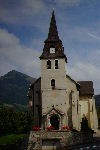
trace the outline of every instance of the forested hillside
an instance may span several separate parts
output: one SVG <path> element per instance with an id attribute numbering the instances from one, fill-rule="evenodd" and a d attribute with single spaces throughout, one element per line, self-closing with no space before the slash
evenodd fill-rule
<path id="1" fill-rule="evenodd" d="M 35 80 L 36 79 L 29 76 L 14 70 L 13 70 L 9 72 L 3 76 L 0 77 L 0 101 L 1 105 L 3 103 L 14 105 L 13 104 L 15 105 L 19 104 L 23 105 L 27 105 L 28 104 L 28 100 L 27 95 L 28 89 L 31 83 L 33 83 Z"/>

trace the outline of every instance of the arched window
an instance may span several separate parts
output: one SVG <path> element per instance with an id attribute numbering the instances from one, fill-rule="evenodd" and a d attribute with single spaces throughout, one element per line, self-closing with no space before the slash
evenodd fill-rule
<path id="1" fill-rule="evenodd" d="M 58 64 L 58 60 L 55 60 L 55 69 L 58 69 L 59 68 Z"/>
<path id="2" fill-rule="evenodd" d="M 53 78 L 51 81 L 51 86 L 53 90 L 55 87 L 55 80 Z"/>
<path id="3" fill-rule="evenodd" d="M 47 62 L 47 69 L 51 69 L 51 61 L 49 59 Z"/>

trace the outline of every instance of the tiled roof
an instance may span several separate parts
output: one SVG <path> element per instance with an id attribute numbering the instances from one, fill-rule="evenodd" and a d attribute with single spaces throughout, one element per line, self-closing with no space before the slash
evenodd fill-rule
<path id="1" fill-rule="evenodd" d="M 80 88 L 79 92 L 80 90 L 80 95 L 92 95 L 90 96 L 94 95 L 93 82 L 91 81 L 78 81 L 78 83 L 80 84 Z"/>

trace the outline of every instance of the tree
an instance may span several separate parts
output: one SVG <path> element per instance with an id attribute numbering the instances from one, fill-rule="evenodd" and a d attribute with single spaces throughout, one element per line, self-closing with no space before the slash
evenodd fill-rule
<path id="1" fill-rule="evenodd" d="M 30 131 L 33 119 L 33 117 L 31 113 L 32 112 L 24 111 L 15 111 L 14 109 L 1 105 L 0 108 L 0 136 L 13 133 L 28 133 L 26 132 Z"/>

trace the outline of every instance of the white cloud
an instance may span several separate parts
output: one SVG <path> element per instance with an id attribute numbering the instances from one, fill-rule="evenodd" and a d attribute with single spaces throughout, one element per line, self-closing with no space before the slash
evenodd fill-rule
<path id="1" fill-rule="evenodd" d="M 18 1 L 14 0 L 4 0 L 6 1 L 1 0 L 0 3 L 0 20 L 3 22 L 7 23 L 16 24 L 16 23 L 18 24 L 20 23 L 21 25 L 24 21 L 26 24 L 26 25 L 33 22 L 32 21 L 34 22 L 34 20 L 31 20 L 29 19 L 34 16 L 35 17 L 41 13 L 43 13 L 41 14 L 45 13 L 46 9 L 46 6 L 43 0 L 22 0 Z M 27 23 L 26 21 L 27 19 Z"/>
<path id="2" fill-rule="evenodd" d="M 64 5 L 64 7 L 66 6 L 70 7 L 71 6 L 75 6 L 79 5 L 79 4 L 81 0 L 53 0 L 55 1 L 51 0 L 17 0 L 19 1 L 13 0 L 0 0 L 0 20 L 5 23 L 17 24 L 21 24 L 25 23 L 25 25 L 35 25 L 35 22 L 38 22 L 37 21 L 37 15 L 38 17 L 42 16 L 41 14 L 45 15 L 44 16 L 48 14 L 50 14 L 54 6 L 55 10 L 58 9 L 58 10 L 62 8 Z M 43 17 L 42 19 L 45 21 L 45 20 Z M 34 17 L 35 19 L 35 21 L 34 22 Z M 40 20 L 41 22 L 41 17 Z M 58 7 L 60 8 L 57 8 Z"/>
<path id="3" fill-rule="evenodd" d="M 29 14 L 33 15 L 33 11 L 35 14 L 40 12 L 44 10 L 46 7 L 44 1 L 40 0 L 21 0 L 21 5 L 23 9 L 22 8 L 23 15 L 25 13 L 31 15 Z M 23 6 L 24 6 L 24 7 L 23 8 Z"/>
<path id="4" fill-rule="evenodd" d="M 97 67 L 96 65 L 88 63 L 82 62 L 77 62 L 72 66 L 68 67 L 68 71 L 70 75 L 71 76 L 77 81 L 83 80 L 81 81 L 86 81 L 90 80 L 88 81 L 93 81 L 94 85 L 94 89 L 96 93 L 99 93 L 100 87 L 100 67 Z"/>
<path id="5" fill-rule="evenodd" d="M 70 41 L 72 43 L 78 41 L 78 43 L 82 42 L 83 43 L 91 43 L 89 42 L 93 43 L 98 42 L 99 44 L 100 37 L 90 33 L 91 31 L 91 29 L 87 27 L 75 26 L 71 27 L 67 25 L 63 27 L 63 24 L 61 25 L 63 29 L 62 34 L 63 36 L 68 35 L 63 39 L 69 42 Z"/>
<path id="6" fill-rule="evenodd" d="M 96 34 L 88 33 L 89 36 L 95 39 L 100 40 L 100 37 L 95 35 Z"/>
<path id="7" fill-rule="evenodd" d="M 10 62 L 6 60 L 4 59 L 6 58 L 1 58 L 0 56 L 0 76 L 1 76 L 10 71 L 11 70 L 17 70 L 17 66 L 15 66 L 12 64 L 10 64 Z"/>
<path id="8" fill-rule="evenodd" d="M 5 73 L 9 70 L 11 70 L 15 68 L 16 71 L 17 68 L 22 69 L 22 73 L 23 72 L 30 75 L 35 75 L 35 76 L 39 75 L 39 73 L 40 69 L 38 69 L 40 65 L 39 63 L 39 59 L 38 57 L 40 56 L 40 52 L 38 52 L 38 51 L 31 48 L 26 47 L 20 44 L 20 40 L 13 34 L 9 33 L 7 30 L 1 29 L 0 30 L 0 61 L 1 59 L 0 68 L 1 71 L 0 72 L 4 74 Z"/>
<path id="9" fill-rule="evenodd" d="M 3 46 L 8 47 L 12 46 L 10 47 L 15 46 L 19 44 L 19 39 L 11 33 L 9 34 L 7 30 L 3 29 L 0 29 L 0 48 L 4 47 Z"/>
<path id="10" fill-rule="evenodd" d="M 100 75 L 100 71 L 99 68 L 98 68 L 92 64 L 87 63 L 83 62 L 77 62 L 77 64 L 76 62 L 72 68 L 69 68 L 69 70 L 70 74 L 76 78 L 76 80 L 90 80 L 88 79 L 93 80 L 99 80 L 100 77 L 97 75 Z"/>

